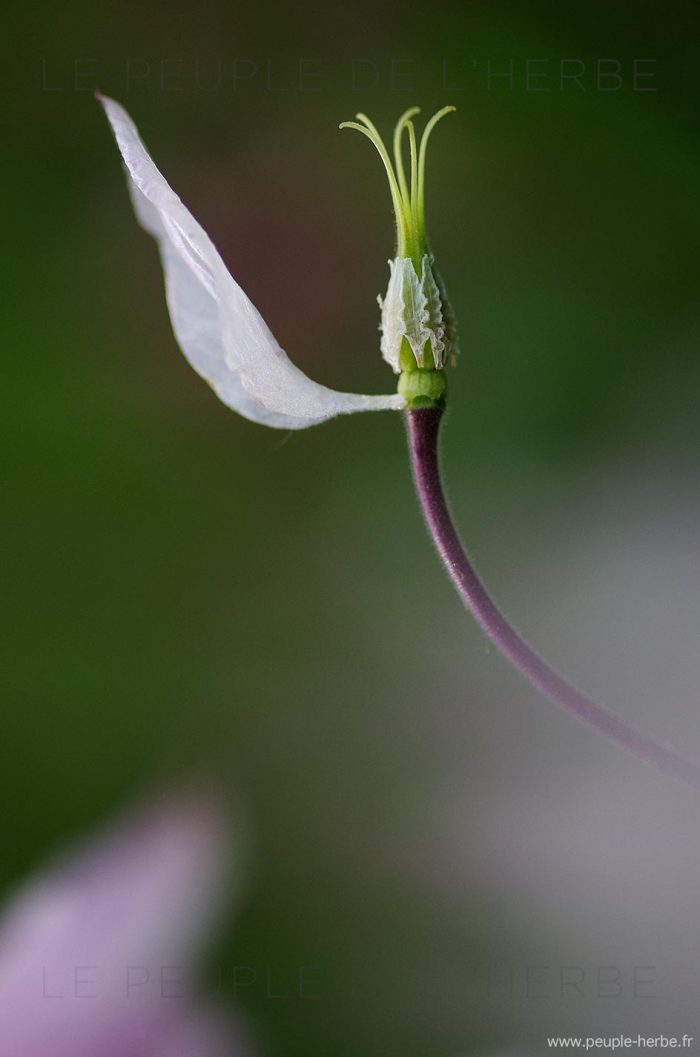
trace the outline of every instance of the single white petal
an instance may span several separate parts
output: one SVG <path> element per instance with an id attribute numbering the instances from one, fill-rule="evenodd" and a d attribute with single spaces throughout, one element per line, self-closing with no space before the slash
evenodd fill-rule
<path id="1" fill-rule="evenodd" d="M 400 373 L 400 348 L 404 333 L 404 311 L 402 291 L 402 279 L 398 266 L 398 259 L 395 261 L 389 260 L 390 278 L 385 298 L 378 297 L 381 313 L 381 352 L 384 359 L 396 374 Z"/>
<path id="2" fill-rule="evenodd" d="M 311 380 L 291 362 L 274 338 L 261 316 L 229 273 L 212 242 L 167 183 L 148 154 L 131 119 L 120 105 L 108 98 L 100 97 L 126 166 L 132 200 L 139 222 L 158 240 L 166 281 L 168 305 L 177 342 L 191 364 L 209 383 L 223 402 L 252 421 L 275 427 L 293 429 L 314 425 L 338 414 L 367 410 L 400 409 L 406 404 L 398 394 L 375 396 L 337 392 Z"/>
<path id="3" fill-rule="evenodd" d="M 417 274 L 412 260 L 404 258 L 399 262 L 402 278 L 402 292 L 404 311 L 404 333 L 419 367 L 424 367 L 424 347 L 429 338 L 427 301 L 422 283 Z"/>
<path id="4" fill-rule="evenodd" d="M 426 326 L 428 319 L 427 300 L 412 259 L 399 257 L 389 262 L 390 278 L 382 312 L 382 354 L 397 374 L 401 370 L 399 357 L 401 345 L 404 338 L 408 341 L 418 366 L 423 367 L 423 349 L 430 336 Z"/>

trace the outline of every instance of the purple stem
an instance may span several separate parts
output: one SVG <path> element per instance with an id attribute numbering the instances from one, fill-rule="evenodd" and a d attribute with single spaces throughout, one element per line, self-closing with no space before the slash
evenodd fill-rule
<path id="1" fill-rule="evenodd" d="M 463 547 L 451 517 L 443 488 L 439 465 L 438 436 L 443 413 L 438 407 L 406 411 L 408 439 L 415 485 L 428 529 L 442 561 L 462 601 L 488 636 L 515 667 L 537 688 L 586 725 L 623 748 L 639 759 L 653 765 L 662 772 L 700 790 L 700 766 L 684 760 L 672 751 L 632 729 L 563 678 L 529 646 L 501 612 L 481 581 Z"/>

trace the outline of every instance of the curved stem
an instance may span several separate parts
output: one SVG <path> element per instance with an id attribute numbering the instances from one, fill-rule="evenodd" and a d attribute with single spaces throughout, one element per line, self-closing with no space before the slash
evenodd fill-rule
<path id="1" fill-rule="evenodd" d="M 407 432 L 415 485 L 428 529 L 442 561 L 462 601 L 488 636 L 515 667 L 537 688 L 592 729 L 625 749 L 634 756 L 700 791 L 700 766 L 686 761 L 667 748 L 637 732 L 568 682 L 532 649 L 509 622 L 489 594 L 465 552 L 451 517 L 443 488 L 439 466 L 438 435 L 443 412 L 438 407 L 406 411 Z"/>

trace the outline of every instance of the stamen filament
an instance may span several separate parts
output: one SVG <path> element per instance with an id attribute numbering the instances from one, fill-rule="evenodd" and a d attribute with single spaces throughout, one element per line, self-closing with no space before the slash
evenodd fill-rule
<path id="1" fill-rule="evenodd" d="M 394 130 L 393 145 L 395 163 L 398 180 L 406 211 L 410 211 L 410 197 L 404 169 L 402 146 L 402 135 L 408 121 L 414 116 L 420 113 L 420 107 L 413 107 L 406 110 L 398 120 Z"/>
<path id="2" fill-rule="evenodd" d="M 376 148 L 383 162 L 388 178 L 396 217 L 398 252 L 401 257 L 407 255 L 406 234 L 409 218 L 406 214 L 402 194 L 388 153 L 382 139 L 373 123 L 363 113 L 357 113 L 357 122 L 350 121 L 341 123 L 340 128 L 353 128 L 367 136 Z"/>
<path id="3" fill-rule="evenodd" d="M 435 114 L 426 125 L 418 148 L 415 129 L 412 118 L 421 112 L 419 107 L 408 108 L 400 117 L 393 132 L 393 164 L 383 140 L 376 127 L 367 115 L 361 112 L 355 115 L 356 120 L 340 123 L 340 128 L 352 128 L 360 132 L 370 140 L 379 154 L 385 168 L 389 183 L 395 215 L 397 232 L 397 252 L 399 257 L 412 259 L 418 273 L 424 255 L 429 252 L 425 230 L 424 202 L 425 162 L 427 143 L 433 128 L 442 117 L 457 108 L 453 106 L 446 106 Z M 408 132 L 410 157 L 410 182 L 407 177 L 402 147 L 404 130 Z"/>
<path id="4" fill-rule="evenodd" d="M 417 209 L 418 222 L 422 230 L 424 230 L 425 222 L 424 190 L 425 180 L 425 160 L 428 140 L 435 125 L 448 113 L 456 111 L 456 106 L 448 105 L 437 112 L 426 125 L 421 138 L 418 167 L 418 182 L 417 203 L 413 206 Z"/>
<path id="5" fill-rule="evenodd" d="M 424 231 L 419 225 L 419 219 L 417 211 L 418 179 L 418 156 L 414 123 L 410 120 L 406 122 L 409 135 L 411 171 L 411 213 L 413 240 L 414 244 L 413 251 L 414 262 L 419 269 L 424 250 Z"/>

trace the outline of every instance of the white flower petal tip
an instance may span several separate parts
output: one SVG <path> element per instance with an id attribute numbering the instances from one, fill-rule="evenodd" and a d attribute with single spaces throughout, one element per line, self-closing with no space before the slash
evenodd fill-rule
<path id="1" fill-rule="evenodd" d="M 271 333 L 260 314 L 230 274 L 211 240 L 174 192 L 151 159 L 129 114 L 116 101 L 96 93 L 109 121 L 126 168 L 132 201 L 139 222 L 158 242 L 165 276 L 166 296 L 175 337 L 186 358 L 226 405 L 254 422 L 283 429 L 297 429 L 317 424 L 340 414 L 371 410 L 402 409 L 406 403 L 400 395 L 373 396 L 335 391 L 311 380 L 291 362 Z"/>
<path id="2" fill-rule="evenodd" d="M 247 1052 L 240 1030 L 221 1009 L 202 998 L 199 971 L 202 950 L 227 892 L 229 851 L 226 827 L 216 801 L 206 795 L 168 795 L 134 812 L 94 842 L 76 851 L 21 890 L 0 920 L 0 1057 L 36 1054 L 45 1057 L 120 1057 L 129 1053 L 145 1057 L 238 1057 Z"/>

